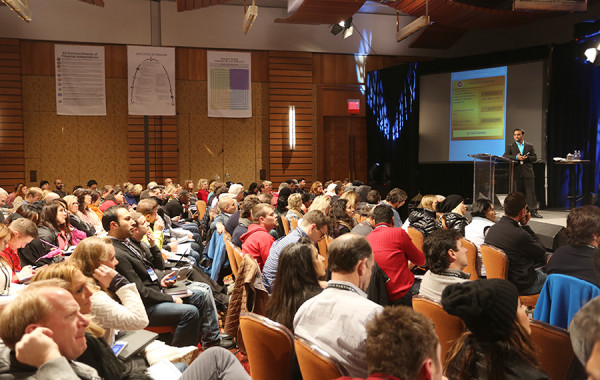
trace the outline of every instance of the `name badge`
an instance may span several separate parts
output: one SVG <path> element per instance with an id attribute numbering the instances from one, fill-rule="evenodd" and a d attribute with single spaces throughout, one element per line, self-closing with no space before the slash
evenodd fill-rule
<path id="1" fill-rule="evenodd" d="M 156 274 L 152 268 L 148 268 L 147 271 L 149 275 L 151 280 L 153 281 L 157 281 L 158 279 L 157 275 Z"/>

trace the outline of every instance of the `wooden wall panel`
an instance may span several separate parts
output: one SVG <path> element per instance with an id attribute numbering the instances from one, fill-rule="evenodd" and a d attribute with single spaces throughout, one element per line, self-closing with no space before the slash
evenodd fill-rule
<path id="1" fill-rule="evenodd" d="M 23 128 L 23 109 L 20 41 L 16 39 L 0 39 L 0 186 L 11 192 L 15 184 L 19 182 L 25 182 L 25 162 Z"/>
<path id="2" fill-rule="evenodd" d="M 146 155 L 144 141 L 144 116 L 128 116 L 128 144 L 129 150 L 128 157 L 129 173 L 128 178 L 130 182 L 146 184 L 145 171 L 147 161 L 149 168 L 149 181 L 154 180 L 161 183 L 167 178 L 172 178 L 174 182 L 178 182 L 178 149 L 177 126 L 177 117 L 159 116 L 149 116 L 148 119 L 149 150 L 147 158 Z"/>
<path id="3" fill-rule="evenodd" d="M 270 93 L 269 97 L 270 117 L 270 158 L 268 178 L 276 184 L 291 178 L 298 178 L 303 177 L 309 179 L 313 178 L 312 158 L 313 135 L 312 131 L 313 95 L 312 87 L 313 79 L 313 53 L 285 52 L 269 52 L 269 79 Z M 290 105 L 294 105 L 296 109 L 296 147 L 293 151 L 289 147 L 289 129 L 288 110 Z"/>

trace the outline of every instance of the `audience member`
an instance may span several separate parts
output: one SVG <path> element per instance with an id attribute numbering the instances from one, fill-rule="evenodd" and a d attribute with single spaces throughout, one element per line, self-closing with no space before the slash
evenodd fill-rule
<path id="1" fill-rule="evenodd" d="M 432 321 L 423 315 L 403 306 L 387 307 L 367 323 L 366 352 L 369 376 L 366 380 L 387 379 L 420 380 L 448 380 L 442 375 L 443 369 L 443 363 L 441 357 L 441 348 Z M 349 377 L 341 377 L 336 380 L 353 380 Z"/>
<path id="2" fill-rule="evenodd" d="M 60 198 L 62 198 L 67 194 L 62 190 L 64 186 L 64 185 L 63 181 L 60 179 L 55 179 L 54 182 L 55 189 L 52 191 L 54 192 L 60 196 Z"/>
<path id="3" fill-rule="evenodd" d="M 438 228 L 436 214 L 437 198 L 433 195 L 429 194 L 422 197 L 418 208 L 415 208 L 409 215 L 407 219 L 408 223 L 408 227 L 412 227 L 420 231 L 425 238 L 427 236 Z"/>
<path id="4" fill-rule="evenodd" d="M 499 248 L 505 252 L 508 258 L 508 275 L 507 279 L 515 285 L 521 295 L 539 294 L 546 279 L 547 275 L 539 269 L 535 268 L 544 264 L 546 251 L 539 238 L 527 224 L 530 219 L 525 197 L 522 193 L 514 192 L 507 195 L 504 204 L 505 215 L 495 224 L 490 227 L 485 238 L 485 243 Z"/>
<path id="5" fill-rule="evenodd" d="M 367 367 L 365 343 L 367 336 L 365 324 L 382 310 L 381 306 L 367 299 L 365 291 L 369 284 L 374 263 L 373 254 L 369 243 L 365 238 L 355 234 L 346 234 L 332 241 L 328 248 L 328 262 L 331 273 L 331 280 L 325 290 L 319 294 L 305 301 L 295 314 L 294 321 L 294 330 L 297 335 L 308 340 L 327 352 L 337 360 L 351 377 L 366 377 L 368 373 Z"/>
<path id="6" fill-rule="evenodd" d="M 124 201 L 124 197 L 123 190 L 120 186 L 114 187 L 110 186 L 111 190 L 103 194 L 104 201 L 100 204 L 99 209 L 103 212 L 110 207 L 118 205 L 122 205 Z M 109 189 L 106 185 L 103 189 Z"/>
<path id="7" fill-rule="evenodd" d="M 445 375 L 451 379 L 462 380 L 481 379 L 498 380 L 502 379 L 547 380 L 548 376 L 540 370 L 534 347 L 530 339 L 531 329 L 525 306 L 521 305 L 516 287 L 508 281 L 497 279 L 485 279 L 450 285 L 442 292 L 442 305 L 445 311 L 462 319 L 468 330 L 454 344 L 448 353 L 445 363 Z"/>
<path id="8" fill-rule="evenodd" d="M 446 286 L 457 283 L 468 281 L 470 275 L 461 271 L 467 266 L 466 248 L 463 247 L 460 234 L 454 230 L 435 230 L 425 238 L 423 248 L 425 255 L 427 267 L 430 269 L 425 273 L 420 286 L 419 294 L 437 302 L 441 302 L 442 293 Z"/>
<path id="9" fill-rule="evenodd" d="M 490 227 L 496 223 L 496 212 L 493 204 L 490 200 L 483 198 L 479 198 L 473 205 L 471 213 L 472 217 L 472 222 L 465 227 L 465 238 L 473 243 L 476 247 L 478 252 L 477 267 L 480 268 L 479 272 L 482 277 L 486 277 L 486 271 L 481 259 L 480 247 L 484 242 L 487 231 Z"/>
<path id="10" fill-rule="evenodd" d="M 402 221 L 398 212 L 397 209 L 404 205 L 407 198 L 407 195 L 405 191 L 398 188 L 394 188 L 388 193 L 385 200 L 379 203 L 387 205 L 391 207 L 393 211 L 394 225 L 399 228 L 402 226 Z"/>
<path id="11" fill-rule="evenodd" d="M 78 198 L 74 195 L 67 195 L 62 199 L 66 202 L 69 215 L 70 222 L 72 226 L 85 233 L 87 237 L 94 236 L 96 231 L 94 227 L 82 219 L 79 215 L 79 207 Z"/>
<path id="12" fill-rule="evenodd" d="M 288 210 L 286 214 L 285 213 L 285 218 L 291 223 L 292 219 L 300 220 L 303 216 L 302 207 L 302 194 L 298 193 L 295 193 L 290 195 L 288 199 Z"/>
<path id="13" fill-rule="evenodd" d="M 309 193 L 312 199 L 314 200 L 317 196 L 324 195 L 323 192 L 323 184 L 319 181 L 314 181 L 311 186 Z"/>
<path id="14" fill-rule="evenodd" d="M 569 331 L 574 353 L 578 359 L 585 368 L 589 380 L 600 380 L 600 297 L 596 297 L 580 309 L 573 318 L 569 326 Z"/>
<path id="15" fill-rule="evenodd" d="M 12 272 L 12 283 L 18 283 L 29 278 L 33 275 L 34 271 L 31 265 L 27 265 L 21 266 L 21 262 L 17 252 L 28 244 L 34 239 L 38 237 L 38 229 L 34 222 L 25 218 L 19 218 L 10 223 L 8 230 L 10 230 L 10 238 L 5 248 L 1 251 L 0 255 L 4 258 L 9 265 Z"/>
<path id="16" fill-rule="evenodd" d="M 269 231 L 276 227 L 277 222 L 277 218 L 274 211 L 270 205 L 261 203 L 254 206 L 251 211 L 251 215 L 253 223 L 248 226 L 248 231 L 240 237 L 242 244 L 242 253 L 251 255 L 255 258 L 261 270 L 262 271 L 272 245 L 275 240 L 270 234 Z"/>
<path id="17" fill-rule="evenodd" d="M 98 184 L 96 180 L 92 179 L 87 182 L 86 187 L 89 190 L 96 191 L 98 186 Z"/>
<path id="18" fill-rule="evenodd" d="M 317 243 L 327 235 L 328 224 L 328 220 L 324 213 L 317 210 L 307 212 L 300 222 L 297 228 L 286 236 L 274 242 L 270 249 L 268 257 L 265 262 L 263 273 L 263 284 L 269 293 L 272 291 L 272 287 L 275 281 L 278 267 L 280 253 L 285 247 L 298 241 L 304 237 L 308 237 L 313 243 Z"/>
<path id="19" fill-rule="evenodd" d="M 455 194 L 451 194 L 442 201 L 437 204 L 437 211 L 443 213 L 439 220 L 438 225 L 439 228 L 452 229 L 457 230 L 463 237 L 465 234 L 465 229 L 468 224 L 468 221 L 465 216 L 466 214 L 466 207 L 462 196 Z"/>
<path id="20" fill-rule="evenodd" d="M 49 181 L 45 180 L 41 180 L 39 186 L 42 191 L 48 190 L 50 189 L 50 185 Z"/>
<path id="21" fill-rule="evenodd" d="M 593 254 L 597 250 L 600 240 L 600 209 L 592 205 L 571 209 L 568 215 L 566 230 L 569 245 L 559 247 L 554 253 L 546 266 L 547 273 L 550 274 L 554 273 L 568 275 L 591 283 L 600 287 L 600 281 L 598 275 L 594 270 L 593 259 Z"/>
<path id="22" fill-rule="evenodd" d="M 370 232 L 372 232 L 375 226 L 375 222 L 373 216 L 373 211 L 376 206 L 371 204 L 367 204 L 361 208 L 360 213 L 361 217 L 367 218 L 364 221 L 356 225 L 350 232 L 366 237 Z"/>
<path id="23" fill-rule="evenodd" d="M 308 210 L 309 212 L 314 210 L 318 210 L 322 212 L 326 215 L 330 215 L 329 214 L 331 203 L 331 199 L 325 195 L 321 195 L 314 198 Z"/>
<path id="24" fill-rule="evenodd" d="M 371 245 L 376 262 L 389 278 L 386 287 L 389 303 L 412 306 L 412 297 L 419 292 L 420 282 L 409 269 L 409 261 L 416 265 L 425 265 L 425 255 L 414 244 L 406 232 L 400 228 L 394 228 L 394 218 L 393 209 L 387 205 L 379 204 L 373 211 L 374 220 L 376 224 L 374 229 L 366 238 Z"/>
<path id="25" fill-rule="evenodd" d="M 327 286 L 327 282 L 318 280 L 325 276 L 325 269 L 323 265 L 324 258 L 318 254 L 317 250 L 309 239 L 304 238 L 284 248 L 280 255 L 276 278 L 271 296 L 267 305 L 266 317 L 282 324 L 294 332 L 293 323 L 294 317 L 299 307 L 307 300 L 318 294 Z"/>
<path id="26" fill-rule="evenodd" d="M 242 244 L 241 237 L 244 234 L 248 231 L 248 227 L 252 224 L 252 217 L 251 212 L 253 207 L 260 203 L 264 203 L 259 200 L 258 196 L 251 194 L 246 196 L 240 207 L 240 216 L 237 225 L 233 231 L 231 235 L 231 239 L 233 244 L 241 248 Z M 270 202 L 265 202 L 268 204 Z"/>
<path id="27" fill-rule="evenodd" d="M 356 223 L 354 216 L 354 209 L 351 205 L 349 199 L 340 198 L 333 203 L 329 214 L 331 222 L 329 228 L 330 235 L 334 238 L 336 238 L 350 232 L 354 227 Z"/>

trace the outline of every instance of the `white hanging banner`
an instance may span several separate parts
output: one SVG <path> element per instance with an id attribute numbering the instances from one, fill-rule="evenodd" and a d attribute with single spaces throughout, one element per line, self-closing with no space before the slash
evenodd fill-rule
<path id="1" fill-rule="evenodd" d="M 169 116 L 176 115 L 175 98 L 175 48 L 138 46 L 128 46 L 128 115 Z"/>
<path id="2" fill-rule="evenodd" d="M 251 53 L 246 53 L 215 51 L 207 51 L 208 105 L 208 116 L 213 117 L 236 118 L 247 118 L 252 116 L 251 77 Z"/>
<path id="3" fill-rule="evenodd" d="M 106 115 L 105 67 L 104 46 L 61 45 L 55 44 L 55 70 L 57 115 Z"/>

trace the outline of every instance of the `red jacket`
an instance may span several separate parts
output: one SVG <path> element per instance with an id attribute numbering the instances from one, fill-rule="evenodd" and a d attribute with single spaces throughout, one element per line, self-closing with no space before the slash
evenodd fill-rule
<path id="1" fill-rule="evenodd" d="M 242 252 L 245 254 L 251 254 L 257 261 L 261 270 L 261 272 L 268 257 L 270 249 L 275 239 L 275 238 L 268 233 L 265 228 L 257 224 L 251 224 L 248 228 L 248 232 L 247 232 L 241 236 L 242 246 Z"/>
<path id="2" fill-rule="evenodd" d="M 417 265 L 425 265 L 425 254 L 415 246 L 406 232 L 401 228 L 390 227 L 384 223 L 379 223 L 375 228 L 366 238 L 371 245 L 375 260 L 384 272 L 391 279 L 385 284 L 389 301 L 395 301 L 406 295 L 414 282 L 414 275 L 408 268 L 408 260 Z"/>
<path id="3" fill-rule="evenodd" d="M 19 279 L 15 273 L 21 271 L 20 259 L 16 251 L 9 246 L 7 246 L 0 254 L 8 263 L 12 270 L 12 278 L 11 282 L 15 283 L 19 283 Z"/>

